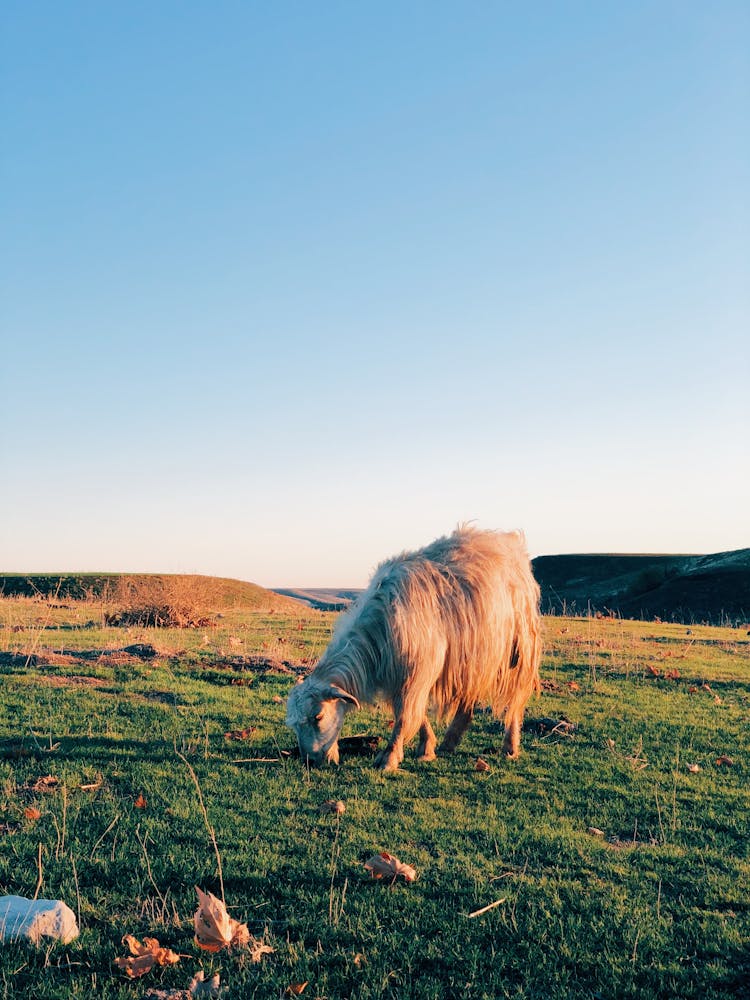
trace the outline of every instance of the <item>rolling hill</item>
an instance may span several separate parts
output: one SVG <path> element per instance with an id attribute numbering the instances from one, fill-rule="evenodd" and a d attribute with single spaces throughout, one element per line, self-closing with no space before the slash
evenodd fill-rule
<path id="1" fill-rule="evenodd" d="M 683 622 L 738 623 L 750 621 L 750 548 L 709 555 L 580 554 L 541 556 L 533 560 L 534 573 L 541 587 L 543 612 L 549 614 L 614 614 L 627 618 L 675 620 Z M 303 601 L 320 610 L 343 610 L 359 595 L 360 589 L 312 588 L 282 589 L 275 592 Z"/>
<path id="2" fill-rule="evenodd" d="M 217 610 L 224 608 L 238 607 L 262 610 L 295 611 L 299 604 L 290 598 L 252 583 L 233 579 L 196 575 L 164 574 L 72 573 L 54 573 L 40 574 L 0 573 L 0 596 L 31 596 L 54 597 L 63 600 L 104 599 L 118 593 L 124 584 L 131 589 L 145 591 L 168 588 L 172 591 L 183 592 L 197 602 Z"/>
<path id="3" fill-rule="evenodd" d="M 589 612 L 614 613 L 623 617 L 647 619 L 656 617 L 683 622 L 742 622 L 750 620 L 750 548 L 709 555 L 563 555 L 537 557 L 533 562 L 534 571 L 542 591 L 542 610 L 547 613 L 585 614 Z"/>

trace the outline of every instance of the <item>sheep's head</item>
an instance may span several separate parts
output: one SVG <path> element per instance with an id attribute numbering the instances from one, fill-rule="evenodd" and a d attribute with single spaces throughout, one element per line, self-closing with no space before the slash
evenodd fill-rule
<path id="1" fill-rule="evenodd" d="M 338 739 L 346 712 L 360 707 L 357 699 L 337 685 L 320 681 L 311 676 L 292 689 L 288 698 L 286 724 L 296 732 L 301 759 L 315 765 L 326 762 L 339 763 Z"/>

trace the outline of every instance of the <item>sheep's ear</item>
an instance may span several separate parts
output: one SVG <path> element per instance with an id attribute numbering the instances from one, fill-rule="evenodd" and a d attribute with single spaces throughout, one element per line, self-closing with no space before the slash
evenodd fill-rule
<path id="1" fill-rule="evenodd" d="M 360 704 L 357 698 L 337 685 L 331 684 L 321 695 L 322 700 L 340 700 L 353 709 L 360 710 Z"/>

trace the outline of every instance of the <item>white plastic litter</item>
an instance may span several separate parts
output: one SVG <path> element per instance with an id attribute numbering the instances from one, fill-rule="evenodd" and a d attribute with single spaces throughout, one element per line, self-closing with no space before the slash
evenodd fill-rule
<path id="1" fill-rule="evenodd" d="M 18 896 L 0 897 L 0 941 L 4 942 L 25 939 L 37 945 L 42 937 L 67 943 L 76 938 L 79 933 L 75 913 L 63 902 L 58 900 L 28 899 Z"/>

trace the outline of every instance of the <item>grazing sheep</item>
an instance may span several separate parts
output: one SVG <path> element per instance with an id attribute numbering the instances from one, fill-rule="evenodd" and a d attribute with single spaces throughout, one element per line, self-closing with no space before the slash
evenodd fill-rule
<path id="1" fill-rule="evenodd" d="M 345 714 L 364 702 L 387 701 L 396 716 L 391 737 L 377 764 L 385 771 L 396 770 L 403 759 L 404 746 L 419 732 L 417 755 L 420 760 L 434 760 L 436 739 L 426 713 L 430 706 L 439 717 L 453 717 L 439 750 L 452 752 L 471 721 L 475 706 L 489 704 L 496 715 L 505 714 L 504 754 L 517 757 L 524 710 L 532 691 L 539 691 L 540 630 L 539 619 L 539 589 L 532 573 L 522 534 L 504 534 L 464 527 L 421 550 L 405 553 L 379 565 L 367 589 L 341 619 L 329 645 L 312 673 L 289 693 L 286 724 L 296 732 L 302 759 L 314 764 L 338 761 L 338 739 Z"/>

